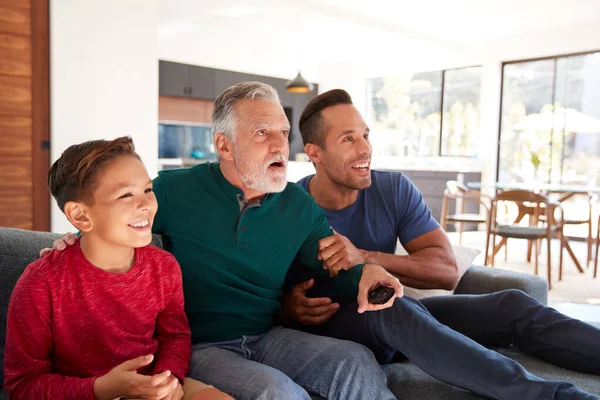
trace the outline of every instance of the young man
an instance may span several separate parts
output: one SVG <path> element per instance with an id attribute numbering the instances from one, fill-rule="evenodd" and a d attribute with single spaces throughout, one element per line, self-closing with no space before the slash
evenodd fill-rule
<path id="1" fill-rule="evenodd" d="M 498 399 L 526 398 L 531 399 L 597 399 L 566 383 L 543 381 L 527 373 L 515 362 L 483 347 L 465 335 L 485 345 L 517 345 L 525 352 L 565 367 L 600 375 L 600 331 L 592 326 L 570 318 L 542 305 L 522 292 L 513 290 L 482 296 L 447 296 L 422 300 L 431 314 L 417 301 L 407 298 L 398 299 L 392 308 L 380 312 L 361 315 L 354 311 L 355 306 L 344 302 L 332 303 L 340 297 L 327 281 L 297 264 L 290 271 L 290 279 L 297 284 L 283 303 L 288 316 L 306 324 L 305 329 L 311 332 L 363 343 L 378 353 L 382 360 L 393 351 L 400 351 L 425 371 L 443 381 Z M 399 277 L 404 284 L 421 288 L 453 288 L 458 280 L 456 264 L 449 241 L 432 217 L 419 192 L 402 173 L 370 171 L 371 147 L 369 143 L 369 129 L 344 90 L 331 90 L 313 99 L 302 113 L 300 127 L 307 154 L 315 165 L 316 174 L 303 179 L 299 182 L 324 210 L 336 234 L 320 241 L 320 256 L 325 266 L 334 274 L 355 263 L 376 262 Z M 394 256 L 398 238 L 411 255 Z M 305 297 L 307 288 L 312 298 Z M 455 331 L 437 322 L 435 318 Z"/>
<path id="2" fill-rule="evenodd" d="M 150 179 L 129 138 L 123 137 L 112 141 L 96 140 L 69 147 L 51 167 L 48 178 L 48 185 L 59 206 L 69 220 L 81 233 L 81 237 L 65 251 L 54 251 L 28 266 L 16 285 L 9 303 L 5 352 L 5 387 L 12 399 L 88 399 L 109 400 L 121 397 L 178 400 L 183 396 L 182 384 L 188 371 L 190 352 L 190 330 L 184 311 L 180 268 L 172 255 L 149 244 L 152 238 L 151 229 L 157 206 Z M 210 388 L 195 395 L 194 399 L 231 399 Z"/>
<path id="3" fill-rule="evenodd" d="M 185 298 L 185 309 L 191 328 L 193 347 L 189 376 L 213 385 L 240 400 L 309 400 L 309 392 L 330 399 L 382 400 L 395 399 L 386 384 L 386 378 L 371 352 L 361 345 L 274 326 L 273 321 L 280 309 L 281 289 L 291 261 L 297 257 L 312 268 L 322 270 L 322 262 L 317 258 L 319 241 L 332 233 L 323 211 L 298 185 L 286 183 L 289 125 L 276 92 L 271 86 L 256 82 L 246 82 L 228 88 L 216 99 L 212 116 L 214 140 L 219 162 L 179 170 L 161 171 L 154 181 L 154 190 L 160 207 L 153 225 L 153 232 L 162 234 L 165 249 L 173 254 L 181 266 Z M 358 302 L 358 312 L 383 309 L 390 306 L 402 290 L 399 281 L 380 266 L 373 264 L 359 264 L 337 274 L 334 283 L 343 295 Z M 367 291 L 378 285 L 394 287 L 395 295 L 384 305 L 368 304 Z"/>

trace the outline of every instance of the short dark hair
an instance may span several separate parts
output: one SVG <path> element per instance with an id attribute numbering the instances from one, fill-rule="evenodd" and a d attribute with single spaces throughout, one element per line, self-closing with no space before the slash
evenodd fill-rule
<path id="1" fill-rule="evenodd" d="M 327 128 L 326 122 L 322 116 L 321 112 L 325 109 L 340 104 L 353 104 L 351 97 L 347 92 L 341 89 L 333 89 L 317 96 L 310 101 L 301 114 L 299 122 L 299 126 L 304 145 L 311 143 L 315 144 L 323 148 L 325 147 L 325 135 Z"/>
<path id="2" fill-rule="evenodd" d="M 64 212 L 64 205 L 70 201 L 81 201 L 91 205 L 93 201 L 93 193 L 99 172 L 109 163 L 118 157 L 123 155 L 132 156 L 140 160 L 139 155 L 135 152 L 135 148 L 131 138 L 126 136 L 111 140 L 95 140 L 86 142 L 68 147 L 51 167 L 48 174 L 48 186 L 51 193 L 55 198 L 60 209 Z"/>

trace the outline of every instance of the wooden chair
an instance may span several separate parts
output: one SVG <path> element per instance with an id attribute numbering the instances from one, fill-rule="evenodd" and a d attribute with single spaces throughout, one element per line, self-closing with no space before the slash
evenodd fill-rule
<path id="1" fill-rule="evenodd" d="M 484 199 L 489 198 L 480 192 L 471 189 L 457 181 L 448 181 L 444 193 L 442 208 L 442 212 L 440 220 L 442 229 L 446 230 L 447 224 L 450 223 L 456 226 L 459 233 L 459 244 L 462 243 L 463 223 L 486 223 L 489 212 L 489 206 Z M 475 213 L 465 213 L 465 202 L 477 203 L 485 208 L 485 214 Z M 452 199 L 460 202 L 460 212 L 456 214 L 449 214 L 449 199 Z"/>
<path id="2" fill-rule="evenodd" d="M 492 252 L 490 258 L 492 268 L 494 264 L 494 257 L 500 246 L 496 247 L 496 235 L 504 239 L 513 238 L 533 241 L 535 260 L 535 274 L 538 275 L 538 247 L 541 240 L 546 239 L 548 244 L 547 255 L 548 272 L 547 276 L 549 287 L 551 289 L 551 240 L 556 235 L 561 238 L 561 259 L 562 257 L 562 209 L 560 204 L 552 201 L 543 195 L 525 190 L 510 190 L 497 193 L 496 197 L 492 199 L 488 221 L 485 259 L 488 260 L 490 234 L 492 238 Z M 514 220 L 508 221 L 509 216 L 507 213 L 505 221 L 499 222 L 497 212 L 500 204 L 508 208 L 507 203 L 515 204 L 519 209 L 519 215 Z M 526 225 L 521 222 L 523 219 L 522 210 L 532 210 L 533 214 L 529 216 L 529 220 Z M 560 219 L 555 216 L 556 210 L 560 210 Z"/>

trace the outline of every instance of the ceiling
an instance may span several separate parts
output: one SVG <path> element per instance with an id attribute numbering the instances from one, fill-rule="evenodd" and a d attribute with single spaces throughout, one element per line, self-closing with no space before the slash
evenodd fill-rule
<path id="1" fill-rule="evenodd" d="M 345 63 L 350 66 L 390 60 L 401 62 L 407 58 L 434 57 L 452 59 L 490 42 L 505 38 L 516 38 L 562 27 L 600 23 L 600 0 L 594 0 L 423 0 L 401 1 L 379 0 L 171 0 L 159 0 L 160 6 L 158 37 L 160 58 L 204 65 L 238 70 L 280 76 L 291 76 L 298 69 L 313 71 L 320 65 Z"/>

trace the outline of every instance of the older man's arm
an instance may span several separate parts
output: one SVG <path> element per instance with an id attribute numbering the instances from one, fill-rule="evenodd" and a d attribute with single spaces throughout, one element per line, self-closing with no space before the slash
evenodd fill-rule
<path id="1" fill-rule="evenodd" d="M 379 265 L 372 263 L 358 263 L 338 271 L 330 272 L 330 276 L 334 279 L 334 283 L 341 296 L 347 299 L 356 299 L 358 303 L 358 312 L 377 310 L 390 307 L 394 299 L 403 295 L 402 287 L 398 279 L 387 272 Z M 300 248 L 297 255 L 299 261 L 305 265 L 317 271 L 322 271 L 324 267 L 318 256 L 319 252 L 319 241 L 333 234 L 323 209 L 311 200 L 310 205 L 311 209 L 310 216 L 310 233 Z M 395 294 L 384 306 L 368 303 L 368 292 L 378 286 L 387 286 L 395 289 Z"/>

